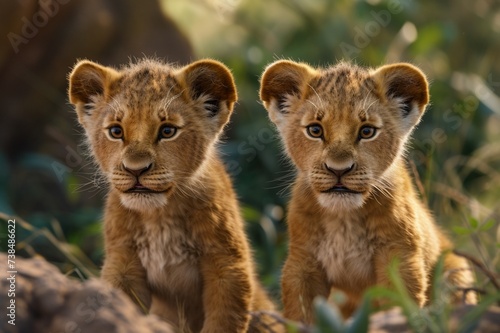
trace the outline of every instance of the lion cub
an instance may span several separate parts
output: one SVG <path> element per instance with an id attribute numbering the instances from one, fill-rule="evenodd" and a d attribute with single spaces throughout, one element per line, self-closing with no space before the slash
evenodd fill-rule
<path id="1" fill-rule="evenodd" d="M 286 151 L 298 169 L 288 213 L 288 223 L 290 240 L 289 254 L 282 272 L 282 293 L 285 317 L 308 322 L 312 320 L 312 303 L 315 296 L 328 297 L 332 288 L 341 289 L 349 298 L 342 308 L 344 316 L 352 314 L 366 289 L 374 285 L 389 285 L 387 267 L 393 258 L 399 258 L 401 275 L 410 294 L 420 306 L 424 306 L 429 298 L 432 270 L 442 252 L 451 248 L 451 244 L 435 223 L 427 208 L 419 199 L 405 165 L 404 154 L 405 144 L 413 128 L 419 121 L 429 100 L 427 80 L 420 70 L 409 64 L 394 64 L 372 70 L 345 63 L 325 69 L 315 69 L 305 64 L 288 61 L 277 61 L 266 68 L 261 80 L 260 97 L 281 135 Z M 453 286 L 468 287 L 474 280 L 465 260 L 452 254 L 446 254 L 445 263 L 449 281 Z M 475 295 L 469 294 L 467 301 L 475 302 Z"/>
<path id="2" fill-rule="evenodd" d="M 151 310 L 182 330 L 194 332 L 247 332 L 251 311 L 273 309 L 273 305 L 258 282 L 234 191 L 230 180 L 218 155 L 215 147 L 218 137 L 231 114 L 237 95 L 232 75 L 223 64 L 212 60 L 197 61 L 185 67 L 177 68 L 152 60 L 144 60 L 119 70 L 105 67 L 89 61 L 80 61 L 70 74 L 69 99 L 76 107 L 79 122 L 84 128 L 91 151 L 109 185 L 104 219 L 105 241 L 105 259 L 101 277 L 114 286 L 123 290 L 139 305 Z"/>

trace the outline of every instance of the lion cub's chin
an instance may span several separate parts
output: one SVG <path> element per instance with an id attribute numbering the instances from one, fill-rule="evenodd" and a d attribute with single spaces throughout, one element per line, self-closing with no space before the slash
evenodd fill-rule
<path id="1" fill-rule="evenodd" d="M 147 212 L 153 209 L 157 209 L 167 205 L 168 199 L 166 194 L 162 193 L 120 193 L 120 200 L 123 206 L 129 209 L 141 212 Z"/>
<path id="2" fill-rule="evenodd" d="M 345 193 L 320 193 L 316 195 L 318 201 L 321 206 L 328 210 L 335 211 L 348 211 L 357 209 L 363 207 L 364 201 L 363 194 Z"/>

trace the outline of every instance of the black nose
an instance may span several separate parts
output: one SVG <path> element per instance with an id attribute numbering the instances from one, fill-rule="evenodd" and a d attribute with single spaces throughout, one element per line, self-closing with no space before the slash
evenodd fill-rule
<path id="1" fill-rule="evenodd" d="M 329 171 L 336 175 L 339 178 L 346 174 L 350 172 L 354 169 L 355 165 L 356 164 L 352 164 L 350 167 L 343 169 L 336 169 L 329 167 L 325 162 L 325 168 Z"/>
<path id="2" fill-rule="evenodd" d="M 141 175 L 145 173 L 151 168 L 152 164 L 150 164 L 146 167 L 138 169 L 134 169 L 128 168 L 124 165 L 122 164 L 124 170 L 125 170 L 136 177 L 138 177 Z"/>

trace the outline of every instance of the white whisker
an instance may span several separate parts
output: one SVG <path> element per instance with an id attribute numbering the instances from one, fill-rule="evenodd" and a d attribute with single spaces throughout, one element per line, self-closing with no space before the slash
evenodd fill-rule
<path id="1" fill-rule="evenodd" d="M 323 101 L 315 89 L 309 84 L 307 85 L 311 88 L 318 98 L 320 102 L 321 106 L 321 107 L 324 111 L 324 106 Z M 318 109 L 316 105 L 314 104 L 312 105 L 316 106 L 316 109 Z"/>

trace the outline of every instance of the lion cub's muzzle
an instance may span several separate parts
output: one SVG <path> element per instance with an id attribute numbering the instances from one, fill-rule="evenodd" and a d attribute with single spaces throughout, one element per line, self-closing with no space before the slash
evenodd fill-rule
<path id="1" fill-rule="evenodd" d="M 328 172 L 334 176 L 336 180 L 333 186 L 320 192 L 325 193 L 344 193 L 359 194 L 363 192 L 356 191 L 348 187 L 343 179 L 346 176 L 352 172 L 356 169 L 356 165 L 357 164 L 353 163 L 346 167 L 339 168 L 334 165 L 329 165 L 328 163 L 324 163 L 324 167 Z"/>
<path id="2" fill-rule="evenodd" d="M 121 166 L 121 170 L 127 173 L 135 178 L 135 182 L 134 182 L 132 187 L 124 191 L 124 193 L 146 193 L 144 194 L 151 193 L 163 193 L 168 192 L 170 188 L 163 190 L 155 190 L 150 188 L 146 185 L 143 184 L 144 181 L 141 182 L 141 176 L 144 176 L 153 169 L 153 163 L 143 163 L 142 165 L 132 164 L 127 165 L 124 161 Z"/>

